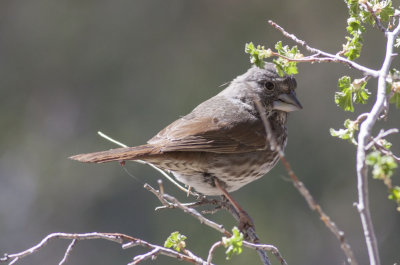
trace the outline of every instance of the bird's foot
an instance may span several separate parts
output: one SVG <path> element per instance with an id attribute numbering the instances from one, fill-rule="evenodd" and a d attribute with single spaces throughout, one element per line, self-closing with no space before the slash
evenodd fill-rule
<path id="1" fill-rule="evenodd" d="M 239 225 L 238 227 L 241 232 L 245 234 L 247 234 L 247 230 L 250 228 L 253 228 L 255 231 L 255 226 L 253 221 L 251 217 L 248 215 L 246 211 L 242 210 L 238 212 L 239 216 Z"/>

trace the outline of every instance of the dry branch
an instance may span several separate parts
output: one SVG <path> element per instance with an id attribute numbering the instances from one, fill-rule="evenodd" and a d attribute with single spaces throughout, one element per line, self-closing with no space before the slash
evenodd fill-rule
<path id="1" fill-rule="evenodd" d="M 301 45 L 306 48 L 309 52 L 313 54 L 312 56 L 306 57 L 299 60 L 289 59 L 290 61 L 307 62 L 333 62 L 342 63 L 347 65 L 362 72 L 367 76 L 378 77 L 380 72 L 363 66 L 345 58 L 340 56 L 339 54 L 331 54 L 318 49 L 314 48 L 310 46 L 304 41 L 298 38 L 293 34 L 289 33 L 276 23 L 269 19 L 268 23 L 278 30 L 286 37 Z"/>
<path id="2" fill-rule="evenodd" d="M 309 191 L 305 186 L 298 178 L 292 169 L 288 161 L 287 161 L 283 151 L 277 143 L 270 124 L 266 115 L 265 109 L 259 100 L 256 97 L 254 100 L 258 111 L 263 121 L 266 133 L 267 141 L 271 146 L 271 148 L 279 153 L 280 159 L 291 179 L 294 186 L 303 197 L 311 209 L 319 214 L 320 218 L 324 223 L 328 229 L 332 232 L 339 241 L 342 249 L 350 265 L 358 265 L 353 252 L 344 235 L 344 232 L 338 228 L 338 227 L 322 209 L 320 205 L 314 199 Z"/>

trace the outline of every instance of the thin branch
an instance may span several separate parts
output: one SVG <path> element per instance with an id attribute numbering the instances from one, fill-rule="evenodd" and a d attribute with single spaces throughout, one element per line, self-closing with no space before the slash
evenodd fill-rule
<path id="1" fill-rule="evenodd" d="M 365 149 L 368 150 L 373 146 L 378 144 L 379 145 L 381 146 L 379 142 L 379 140 L 380 140 L 386 137 L 391 134 L 399 133 L 399 129 L 395 128 L 390 129 L 385 131 L 383 130 L 382 129 L 376 137 L 372 138 L 370 143 L 367 145 Z"/>
<path id="2" fill-rule="evenodd" d="M 379 150 L 382 153 L 387 156 L 391 156 L 396 162 L 400 163 L 400 157 L 397 156 L 392 153 L 392 151 L 388 150 L 378 142 L 374 142 L 374 144 L 375 148 Z"/>
<path id="3" fill-rule="evenodd" d="M 83 240 L 102 239 L 114 242 L 122 245 L 122 248 L 125 249 L 135 246 L 142 246 L 151 249 L 150 253 L 155 249 L 159 249 L 158 254 L 160 254 L 189 262 L 189 263 L 205 265 L 207 263 L 197 256 L 184 254 L 171 249 L 152 244 L 140 239 L 135 238 L 124 234 L 116 233 L 104 233 L 95 232 L 91 233 L 85 233 L 81 234 L 71 233 L 53 233 L 48 235 L 37 244 L 30 248 L 21 252 L 13 254 L 5 254 L 4 257 L 0 258 L 0 263 L 5 262 L 10 262 L 9 265 L 14 264 L 21 259 L 38 251 L 47 245 L 50 240 L 55 239 L 62 239 L 73 240 L 65 252 L 64 257 L 60 264 L 63 264 L 72 250 L 77 241 Z M 128 241 L 129 243 L 124 244 L 125 241 Z"/>
<path id="4" fill-rule="evenodd" d="M 18 253 L 14 254 L 5 254 L 3 258 L 0 258 L 0 262 L 6 262 L 11 260 L 11 264 L 24 257 L 32 254 L 36 252 L 47 245 L 48 242 L 52 239 L 58 238 L 59 239 L 68 239 L 72 240 L 76 239 L 78 240 L 93 239 L 103 239 L 108 240 L 119 243 L 122 243 L 122 238 L 116 235 L 101 233 L 93 232 L 95 233 L 76 234 L 60 233 L 52 233 L 47 236 L 40 242 L 36 245 L 28 249 Z"/>
<path id="5" fill-rule="evenodd" d="M 264 265 L 271 265 L 270 261 L 265 250 L 261 248 L 256 249 L 256 250 L 260 258 Z M 249 238 L 255 243 L 259 243 L 259 239 L 253 227 L 248 227 L 247 229 L 246 227 L 246 232 Z"/>
<path id="6" fill-rule="evenodd" d="M 282 265 L 287 265 L 286 261 L 285 260 L 282 256 L 279 251 L 276 247 L 272 245 L 260 244 L 256 244 L 245 241 L 243 241 L 243 246 L 248 247 L 246 248 L 257 249 L 255 250 L 262 249 L 268 251 L 269 251 L 274 255 L 275 255 Z"/>
<path id="7" fill-rule="evenodd" d="M 364 114 L 360 114 L 355 121 L 356 125 L 357 123 L 358 125 L 368 117 L 368 113 L 362 113 Z"/>
<path id="8" fill-rule="evenodd" d="M 306 42 L 298 38 L 293 34 L 289 33 L 284 29 L 280 26 L 271 20 L 269 20 L 268 23 L 278 30 L 286 37 L 301 45 L 315 56 L 309 57 L 314 59 L 314 61 L 323 62 L 337 62 L 345 64 L 353 68 L 361 71 L 370 76 L 377 77 L 379 76 L 379 71 L 373 70 L 369 68 L 363 66 L 345 58 L 337 54 L 331 54 L 309 46 Z M 325 56 L 320 58 L 318 59 L 319 56 Z M 308 63 L 313 61 L 307 60 Z"/>
<path id="9" fill-rule="evenodd" d="M 133 265 L 137 264 L 142 261 L 150 258 L 153 259 L 160 254 L 161 250 L 161 249 L 157 247 L 150 251 L 144 254 L 134 257 L 133 262 L 128 263 L 128 265 Z"/>
<path id="10" fill-rule="evenodd" d="M 353 252 L 344 235 L 344 232 L 338 228 L 338 227 L 322 209 L 320 205 L 316 202 L 309 191 L 305 186 L 298 178 L 292 169 L 288 161 L 287 161 L 283 151 L 277 143 L 274 135 L 272 131 L 270 123 L 266 115 L 266 111 L 260 102 L 256 97 L 254 102 L 262 120 L 264 124 L 266 133 L 267 141 L 271 144 L 271 149 L 277 151 L 280 157 L 280 159 L 291 179 L 294 186 L 304 198 L 311 209 L 319 214 L 321 221 L 323 221 L 326 226 L 336 237 L 339 241 L 342 249 L 346 257 L 348 262 L 353 265 L 358 265 Z"/>
<path id="11" fill-rule="evenodd" d="M 201 258 L 197 256 L 187 249 L 185 248 L 183 248 L 182 251 L 184 254 L 190 257 L 194 260 L 198 260 L 200 262 L 204 265 L 206 262 Z"/>
<path id="12" fill-rule="evenodd" d="M 61 265 L 65 264 L 69 256 L 77 242 L 77 239 L 73 239 L 66 250 L 63 258 L 59 263 L 59 265 Z"/>
<path id="13" fill-rule="evenodd" d="M 393 47 L 396 36 L 400 33 L 400 25 L 399 23 L 393 32 L 386 32 L 387 40 L 385 58 L 379 73 L 377 93 L 377 97 L 373 107 L 365 121 L 360 125 L 360 132 L 358 136 L 357 157 L 357 179 L 358 199 L 357 208 L 360 215 L 369 256 L 370 264 L 373 265 L 380 265 L 380 260 L 378 247 L 369 207 L 368 186 L 368 171 L 366 163 L 366 147 L 371 136 L 372 129 L 385 106 L 387 100 L 386 95 L 386 78 L 388 74 L 393 56 Z"/>
<path id="14" fill-rule="evenodd" d="M 198 207 L 208 205 L 213 205 L 215 209 L 209 210 L 202 210 L 201 213 L 204 214 L 213 214 L 223 208 L 226 209 L 228 204 L 228 202 L 224 202 L 219 200 L 214 199 L 210 199 L 204 196 L 205 197 L 202 197 L 197 201 L 186 203 L 181 203 L 182 205 L 187 207 L 190 208 Z M 169 205 L 165 206 L 164 204 L 163 206 L 159 206 L 154 209 L 156 210 L 160 210 L 164 209 L 171 208 Z M 221 205 L 225 205 L 224 207 Z"/>
<path id="15" fill-rule="evenodd" d="M 208 219 L 202 215 L 196 210 L 188 207 L 179 202 L 176 198 L 170 195 L 163 193 L 162 193 L 158 190 L 154 189 L 154 188 L 147 184 L 145 184 L 144 187 L 155 195 L 165 207 L 172 208 L 178 208 L 182 210 L 200 221 L 200 223 L 204 224 L 222 233 L 227 236 L 231 236 L 230 232 L 224 228 L 224 226 L 216 223 Z"/>
<path id="16" fill-rule="evenodd" d="M 206 263 L 204 260 L 199 257 L 188 251 L 185 253 L 181 253 L 171 249 L 157 245 L 151 244 L 145 241 L 140 239 L 136 239 L 135 241 L 132 241 L 122 245 L 122 249 L 127 249 L 133 247 L 135 247 L 139 245 L 148 248 L 152 249 L 152 250 L 142 255 L 136 256 L 131 264 L 136 264 L 143 260 L 153 257 L 160 254 L 174 258 L 179 260 L 183 260 L 194 264 L 200 264 L 205 265 Z M 154 249 L 158 249 L 155 252 Z"/>
<path id="17" fill-rule="evenodd" d="M 207 265 L 210 265 L 213 257 L 214 251 L 215 253 L 216 248 L 221 246 L 224 244 L 220 241 L 219 241 L 215 243 L 211 246 L 211 247 L 209 251 L 209 253 L 207 259 Z"/>

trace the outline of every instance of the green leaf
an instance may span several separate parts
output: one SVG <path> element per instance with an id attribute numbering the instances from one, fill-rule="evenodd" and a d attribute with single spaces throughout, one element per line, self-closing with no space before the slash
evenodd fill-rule
<path id="1" fill-rule="evenodd" d="M 395 201 L 398 205 L 399 207 L 400 205 L 400 187 L 398 186 L 393 187 L 389 192 L 389 196 L 387 197 L 391 200 Z"/>
<path id="2" fill-rule="evenodd" d="M 346 111 L 350 111 L 353 112 L 354 110 L 353 102 L 365 104 L 369 97 L 370 93 L 366 88 L 367 82 L 363 79 L 356 79 L 351 83 L 351 78 L 347 76 L 344 76 L 338 80 L 338 86 L 341 91 L 335 93 L 335 101 L 338 106 L 342 108 Z"/>
<path id="3" fill-rule="evenodd" d="M 295 62 L 290 62 L 287 60 L 283 58 L 279 57 L 279 58 L 273 60 L 274 65 L 275 64 L 277 71 L 280 76 L 284 76 L 285 74 L 290 75 L 298 74 L 297 63 Z"/>
<path id="4" fill-rule="evenodd" d="M 388 22 L 390 18 L 390 17 L 394 15 L 394 9 L 392 6 L 392 1 L 388 0 L 386 1 L 381 1 L 378 3 L 374 5 L 374 9 L 376 9 L 376 11 L 375 11 L 379 18 L 384 22 Z"/>
<path id="5" fill-rule="evenodd" d="M 354 110 L 352 95 L 352 92 L 350 88 L 351 86 L 351 81 L 350 77 L 346 76 L 344 76 L 338 80 L 338 87 L 339 87 L 341 91 L 335 93 L 335 103 L 340 107 L 346 111 L 349 111 L 353 112 Z"/>
<path id="6" fill-rule="evenodd" d="M 345 76 L 341 77 L 338 81 L 338 87 L 343 91 L 344 89 L 348 89 L 350 87 L 351 83 L 351 78 L 348 76 Z"/>
<path id="7" fill-rule="evenodd" d="M 354 121 L 347 119 L 344 123 L 345 129 L 334 130 L 333 128 L 330 129 L 330 133 L 333 137 L 337 137 L 341 139 L 348 140 L 352 143 L 356 145 L 357 145 L 357 143 L 355 139 L 355 132 L 358 131 L 358 124 Z"/>
<path id="8" fill-rule="evenodd" d="M 400 93 L 394 93 L 392 97 L 390 98 L 389 102 L 393 104 L 395 104 L 396 108 L 400 108 Z"/>
<path id="9" fill-rule="evenodd" d="M 251 41 L 250 43 L 246 43 L 245 48 L 245 53 L 250 54 L 250 62 L 263 69 L 264 63 L 264 59 L 276 55 L 271 49 L 267 49 L 263 46 L 258 45 L 257 48 Z M 276 66 L 278 74 L 283 77 L 286 74 L 290 75 L 298 73 L 297 62 L 293 62 L 281 57 L 277 57 L 279 58 L 273 60 Z M 298 50 L 297 46 L 294 46 L 290 49 L 288 45 L 284 46 L 283 47 L 282 42 L 278 42 L 275 46 L 277 53 L 290 59 L 298 59 L 304 57 Z"/>
<path id="10" fill-rule="evenodd" d="M 378 141 L 380 145 L 382 145 L 385 149 L 389 150 L 391 148 L 392 144 L 393 143 L 391 143 L 385 139 L 381 139 Z"/>
<path id="11" fill-rule="evenodd" d="M 360 12 L 360 8 L 359 1 L 357 0 L 346 0 L 346 2 L 348 6 L 349 11 L 349 15 L 352 17 L 358 17 Z"/>
<path id="12" fill-rule="evenodd" d="M 352 38 L 347 36 L 347 38 L 346 36 L 347 42 L 343 47 L 344 54 L 348 59 L 353 61 L 353 60 L 357 59 L 360 55 L 362 47 L 362 43 L 363 39 L 360 34 L 355 33 Z"/>
<path id="13" fill-rule="evenodd" d="M 385 155 L 383 155 L 378 151 L 374 151 L 370 153 L 369 153 L 366 159 L 367 166 L 368 165 L 372 167 L 372 174 L 374 179 L 378 179 L 385 180 L 386 178 L 390 178 L 394 173 L 394 171 L 397 167 L 397 164 L 393 157 Z"/>
<path id="14" fill-rule="evenodd" d="M 236 226 L 232 230 L 232 235 L 230 238 L 224 237 L 222 238 L 222 242 L 225 247 L 225 248 L 227 248 L 226 252 L 226 259 L 228 260 L 235 254 L 239 255 L 242 251 L 243 238 L 245 237 L 243 235 Z"/>
<path id="15" fill-rule="evenodd" d="M 347 140 L 351 138 L 349 131 L 345 129 L 342 129 L 336 130 L 332 128 L 330 128 L 330 132 L 331 136 L 340 138 L 341 139 Z"/>
<path id="16" fill-rule="evenodd" d="M 400 81 L 393 81 L 399 78 L 398 74 L 400 72 L 395 69 L 392 70 L 390 74 L 390 78 L 391 80 L 386 83 L 389 84 L 389 88 L 390 88 L 389 92 L 393 90 L 393 94 L 389 101 L 389 103 L 395 104 L 396 108 L 400 108 Z"/>
<path id="17" fill-rule="evenodd" d="M 356 103 L 360 103 L 365 104 L 369 97 L 370 93 L 366 88 L 365 89 L 367 83 L 365 80 L 361 79 L 355 79 L 352 84 L 352 89 L 354 92 L 354 102 Z"/>
<path id="18" fill-rule="evenodd" d="M 272 56 L 272 52 L 270 49 L 266 49 L 264 48 L 266 47 L 258 45 L 256 48 L 252 42 L 248 43 L 246 43 L 245 48 L 245 53 L 251 54 L 250 55 L 250 62 L 260 68 L 263 68 L 264 64 L 264 59 L 269 57 Z"/>
<path id="19" fill-rule="evenodd" d="M 365 30 L 364 26 L 361 25 L 361 21 L 360 20 L 353 17 L 351 17 L 347 20 L 348 26 L 347 28 L 346 28 L 349 33 L 349 34 L 353 35 L 353 36 L 357 34 L 359 35 L 365 31 Z"/>
<path id="20" fill-rule="evenodd" d="M 336 92 L 335 95 L 335 103 L 340 107 L 346 111 L 354 112 L 354 106 L 353 106 L 351 93 L 340 92 Z"/>
<path id="21" fill-rule="evenodd" d="M 371 13 L 367 11 L 363 10 L 361 10 L 360 15 L 361 16 L 359 16 L 362 22 L 370 25 L 374 25 L 375 23 L 375 21 Z"/>
<path id="22" fill-rule="evenodd" d="M 260 59 L 258 50 L 257 50 L 252 42 L 248 43 L 246 43 L 245 48 L 245 53 L 251 54 L 250 55 L 250 62 L 261 68 L 263 68 L 264 64 L 264 62 Z"/>
<path id="23" fill-rule="evenodd" d="M 280 76 L 284 76 L 285 74 L 292 75 L 297 74 L 298 72 L 297 66 L 297 62 L 292 62 L 288 60 L 281 57 L 277 57 L 279 58 L 273 60 L 274 64 L 276 65 L 277 71 Z M 290 46 L 283 46 L 281 41 L 280 41 L 276 43 L 275 48 L 278 53 L 279 54 L 291 59 L 298 59 L 303 57 L 303 56 L 299 51 L 296 45 L 291 48 L 288 47 Z"/>
<path id="24" fill-rule="evenodd" d="M 164 247 L 168 248 L 172 248 L 176 251 L 180 252 L 181 249 L 186 247 L 186 244 L 184 240 L 186 240 L 187 237 L 183 235 L 182 235 L 177 231 L 172 233 L 171 234 L 167 239 L 164 244 Z"/>

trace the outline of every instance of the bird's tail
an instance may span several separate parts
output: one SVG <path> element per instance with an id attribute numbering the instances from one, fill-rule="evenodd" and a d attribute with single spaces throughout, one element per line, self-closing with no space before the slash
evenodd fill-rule
<path id="1" fill-rule="evenodd" d="M 90 163 L 103 163 L 113 161 L 137 160 L 153 155 L 157 154 L 160 152 L 152 145 L 149 144 L 133 147 L 120 148 L 97 152 L 82 154 L 75 155 L 68 158 L 81 162 Z"/>

